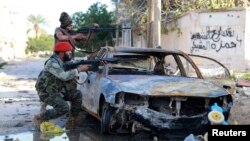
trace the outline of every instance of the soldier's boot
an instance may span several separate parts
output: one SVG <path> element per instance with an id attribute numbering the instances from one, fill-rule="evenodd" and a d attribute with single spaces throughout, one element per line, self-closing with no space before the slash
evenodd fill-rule
<path id="1" fill-rule="evenodd" d="M 66 125 L 66 128 L 73 128 L 82 127 L 83 125 L 83 123 L 87 116 L 87 113 L 84 111 L 80 111 L 82 112 L 79 112 L 77 116 L 75 116 L 69 115 Z"/>
<path id="2" fill-rule="evenodd" d="M 75 128 L 76 124 L 76 117 L 74 117 L 70 115 L 67 120 L 66 125 L 67 130 L 68 129 Z"/>
<path id="3" fill-rule="evenodd" d="M 76 117 L 76 122 L 77 126 L 81 127 L 82 126 L 84 125 L 84 122 L 88 115 L 85 111 L 81 111 L 77 114 L 79 115 Z"/>

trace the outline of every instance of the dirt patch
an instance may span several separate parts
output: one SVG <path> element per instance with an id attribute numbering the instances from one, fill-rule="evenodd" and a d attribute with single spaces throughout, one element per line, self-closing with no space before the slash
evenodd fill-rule
<path id="1" fill-rule="evenodd" d="M 243 88 L 237 88 L 237 93 L 233 96 L 234 102 L 234 104 L 231 110 L 231 113 L 228 122 L 231 124 L 236 124 L 243 125 L 250 124 L 250 119 L 249 121 L 248 116 L 250 113 L 250 107 L 249 109 L 250 103 L 250 96 L 246 95 L 243 90 Z"/>

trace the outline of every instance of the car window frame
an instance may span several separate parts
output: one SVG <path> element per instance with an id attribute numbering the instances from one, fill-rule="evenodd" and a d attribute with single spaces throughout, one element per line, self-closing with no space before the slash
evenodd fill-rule
<path id="1" fill-rule="evenodd" d="M 215 59 L 205 56 L 192 54 L 188 54 L 188 56 L 198 57 L 202 58 L 207 59 L 214 62 L 218 64 L 222 67 L 223 67 L 226 72 L 225 74 L 227 75 L 227 78 L 231 78 L 231 74 L 228 68 L 220 62 Z"/>
<path id="2" fill-rule="evenodd" d="M 195 63 L 188 55 L 188 54 L 182 52 L 180 53 L 172 53 L 174 57 L 176 60 L 176 61 L 181 68 L 180 69 L 180 70 L 182 74 L 182 76 L 187 77 L 188 77 L 184 66 L 182 62 L 180 57 L 178 56 L 181 56 L 187 60 L 185 61 L 188 61 L 194 69 L 196 73 L 197 77 L 191 77 L 194 78 L 204 79 L 201 72 L 200 71 L 198 67 Z"/>

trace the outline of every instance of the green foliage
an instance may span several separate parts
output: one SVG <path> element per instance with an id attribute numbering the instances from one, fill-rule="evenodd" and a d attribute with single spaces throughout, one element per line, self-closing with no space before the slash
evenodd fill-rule
<path id="1" fill-rule="evenodd" d="M 163 7 L 162 9 L 164 14 L 162 16 L 163 20 L 164 18 L 162 25 L 162 29 L 163 33 L 166 33 L 176 31 L 179 37 L 182 34 L 180 30 L 179 28 L 178 30 L 178 26 L 174 26 L 174 29 L 168 29 L 167 26 L 170 22 L 171 21 L 176 21 L 179 17 L 181 15 L 186 12 L 194 10 L 205 9 L 215 10 L 222 9 L 230 8 L 235 7 L 235 0 L 188 0 L 184 1 L 168 1 L 165 3 L 163 3 Z"/>
<path id="2" fill-rule="evenodd" d="M 232 71 L 231 76 L 232 80 L 235 80 L 233 81 L 237 80 L 237 77 L 234 71 L 233 73 Z"/>
<path id="3" fill-rule="evenodd" d="M 90 6 L 90 7 L 86 13 L 80 12 L 78 12 L 74 13 L 72 18 L 73 20 L 75 29 L 77 30 L 88 27 L 91 27 L 93 23 L 97 23 L 99 24 L 101 28 L 110 28 L 115 19 L 112 12 L 108 12 L 107 10 L 107 6 L 98 2 L 94 4 Z M 83 49 L 83 48 L 88 51 L 92 51 L 95 50 L 101 46 L 104 46 L 106 43 L 110 45 L 111 44 L 111 40 L 110 36 L 112 35 L 112 37 L 114 33 L 106 32 L 98 32 L 97 34 L 96 32 L 94 37 L 90 42 L 80 41 L 78 47 Z"/>
<path id="4" fill-rule="evenodd" d="M 162 17 L 162 32 L 165 33 L 176 31 L 178 32 L 178 35 L 182 35 L 179 29 L 167 29 L 169 22 L 172 21 L 177 20 L 179 16 L 186 12 L 194 10 L 203 9 L 207 9 L 214 10 L 230 8 L 239 6 L 241 5 L 237 5 L 238 3 L 242 1 L 243 0 L 161 0 L 162 5 L 161 9 Z M 147 26 L 148 22 L 147 20 L 149 9 L 150 0 L 124 0 L 125 6 L 126 11 L 122 11 L 128 13 L 129 13 L 131 18 L 126 22 L 130 22 L 134 26 L 142 25 Z M 124 13 L 119 13 L 122 14 Z"/>
<path id="5" fill-rule="evenodd" d="M 40 15 L 35 15 L 37 16 L 33 15 L 29 15 L 27 19 L 29 23 L 30 22 L 33 26 L 33 27 L 27 30 L 27 35 L 30 31 L 34 30 L 35 32 L 35 37 L 37 37 L 42 34 L 46 34 L 46 30 L 45 32 L 44 29 L 41 28 L 42 25 L 46 25 L 47 23 L 46 18 L 44 18 L 44 17 Z"/>
<path id="6" fill-rule="evenodd" d="M 194 0 L 188 0 L 186 1 L 176 1 L 170 5 L 167 7 L 169 7 L 166 12 L 173 11 L 174 17 L 177 17 L 184 13 L 188 11 L 202 9 L 209 9 L 214 10 L 219 9 L 223 9 L 235 7 L 235 0 Z"/>
<path id="7" fill-rule="evenodd" d="M 28 52 L 32 53 L 40 51 L 51 51 L 54 43 L 54 39 L 52 35 L 42 35 L 42 36 L 35 38 L 29 38 L 27 43 L 27 47 L 25 51 L 27 54 Z"/>
<path id="8" fill-rule="evenodd" d="M 242 75 L 241 78 L 241 79 L 250 80 L 250 73 L 246 73 Z"/>

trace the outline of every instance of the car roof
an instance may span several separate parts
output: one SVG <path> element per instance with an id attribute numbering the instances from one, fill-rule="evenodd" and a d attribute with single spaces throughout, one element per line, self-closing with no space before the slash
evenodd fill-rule
<path id="1" fill-rule="evenodd" d="M 147 55 L 145 54 L 156 56 L 165 56 L 167 54 L 185 54 L 185 53 L 179 50 L 169 50 L 158 48 L 147 48 L 131 47 L 116 47 L 106 46 L 101 48 L 104 50 L 108 50 L 108 52 L 112 53 L 114 56 L 119 55 L 134 55 L 138 54 L 136 55 L 142 54 Z"/>

